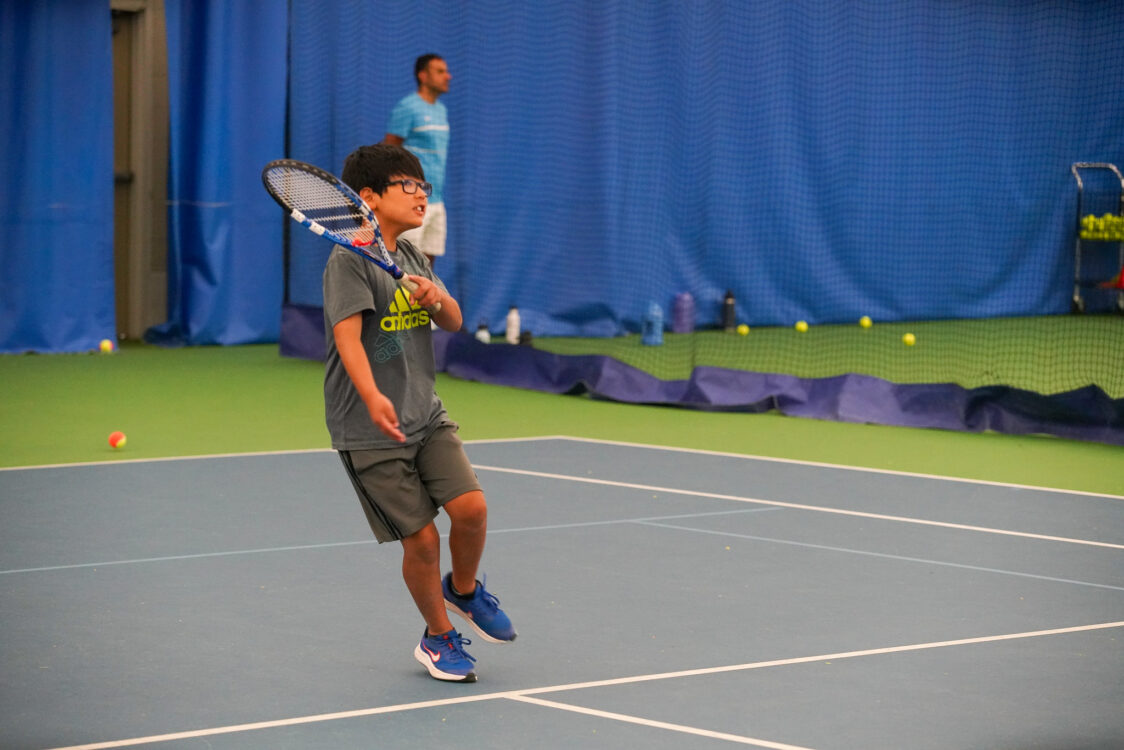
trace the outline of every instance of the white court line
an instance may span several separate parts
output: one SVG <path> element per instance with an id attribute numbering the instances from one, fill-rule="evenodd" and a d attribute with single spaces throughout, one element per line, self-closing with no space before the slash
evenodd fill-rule
<path id="1" fill-rule="evenodd" d="M 18 569 L 0 570 L 0 575 L 105 567 L 122 565 L 185 560 L 307 550 L 366 545 L 374 546 L 378 542 L 373 539 L 362 540 L 235 550 L 226 550 L 204 553 L 198 553 L 83 563 L 77 563 Z M 608 520 L 519 528 L 491 529 L 488 533 L 492 535 L 500 534 L 618 524 L 627 524 L 674 520 L 770 511 L 775 508 L 755 508 L 723 511 Z M 447 534 L 441 536 L 446 539 Z"/>
<path id="2" fill-rule="evenodd" d="M 767 512 L 777 510 L 777 508 L 752 508 L 732 510 L 708 512 L 651 517 L 612 519 L 597 521 L 574 522 L 521 527 L 488 529 L 488 535 L 539 531 L 548 531 L 611 525 L 628 524 L 642 524 L 661 521 L 691 519 L 718 516 Z"/>
<path id="3" fill-rule="evenodd" d="M 634 524 L 772 543 L 947 567 L 1122 591 L 1124 587 L 1078 580 L 1061 578 L 1016 571 L 839 547 L 677 525 L 660 522 L 742 514 L 771 512 L 780 509 L 766 507 L 701 513 L 618 519 L 489 530 L 489 535 L 546 531 L 614 525 Z M 124 565 L 270 553 L 325 549 L 353 546 L 372 546 L 377 543 L 373 539 L 353 541 L 225 551 L 61 565 L 19 569 L 0 570 L 1 575 L 106 567 Z"/>
<path id="4" fill-rule="evenodd" d="M 895 470 L 795 459 L 670 446 L 561 435 L 548 435 L 511 438 L 498 438 L 466 440 L 465 445 L 481 445 L 507 443 L 540 442 L 555 440 L 639 448 L 661 451 L 744 459 L 767 462 L 835 469 L 858 472 L 963 483 L 1121 500 L 1124 500 L 1124 495 L 1031 485 Z M 231 458 L 316 453 L 334 453 L 334 449 L 322 448 L 183 456 L 137 459 L 125 459 L 26 466 L 0 467 L 0 472 L 26 470 L 190 460 Z"/>
<path id="5" fill-rule="evenodd" d="M 298 449 L 225 453 L 128 459 L 122 458 L 97 461 L 62 463 L 22 466 L 0 467 L 0 472 L 9 472 L 29 470 L 90 467 L 95 466 L 132 465 L 144 463 L 154 463 L 252 457 L 263 457 L 307 454 L 336 453 L 336 450 L 329 448 L 315 448 L 313 449 Z M 468 444 L 486 444 L 568 439 L 560 436 L 548 437 L 478 439 L 464 442 Z"/>
<path id="6" fill-rule="evenodd" d="M 148 458 L 122 459 L 69 463 L 49 464 L 29 466 L 0 467 L 0 472 L 31 470 L 78 468 L 100 466 L 131 465 L 146 463 L 159 463 L 185 461 L 194 461 L 214 459 L 279 456 L 322 453 L 335 453 L 330 449 L 296 449 L 290 450 L 246 452 L 221 454 L 209 454 L 186 456 L 175 456 Z"/>
<path id="7" fill-rule="evenodd" d="M 1012 576 L 1120 591 L 1124 591 L 1124 586 L 1116 586 L 1073 579 L 1069 579 L 995 568 L 876 552 L 865 550 L 825 545 L 737 533 L 718 530 L 704 529 L 651 521 L 635 521 L 639 524 L 655 527 L 771 543 L 901 561 L 910 562 Z"/>
<path id="8" fill-rule="evenodd" d="M 1090 625 L 1007 634 L 870 649 L 725 666 L 653 674 L 624 678 L 619 678 L 516 691 L 520 695 L 531 695 L 646 682 L 751 670 L 823 661 L 829 661 L 861 657 L 994 642 L 1124 627 L 1124 620 Z"/>
<path id="9" fill-rule="evenodd" d="M 821 512 L 1003 535 L 1124 550 L 1124 545 L 976 526 L 881 514 L 721 494 L 582 477 L 474 464 L 474 469 L 560 480 L 572 481 L 648 491 L 727 500 L 784 508 Z M 287 551 L 362 544 L 370 544 L 370 540 L 229 551 L 72 564 L 19 569 L 0 570 L 0 575 L 96 567 L 127 564 Z M 550 525 L 524 528 L 490 530 L 492 534 L 626 523 L 634 523 L 695 517 L 708 514 L 684 514 L 675 516 L 663 516 Z M 1070 581 L 1092 586 L 1099 585 L 1086 582 Z M 250 455 L 277 455 L 273 454 L 245 454 Z M 718 514 L 734 512 L 722 511 Z"/>
<path id="10" fill-rule="evenodd" d="M 1120 544 L 1055 536 L 915 518 L 874 513 L 732 495 L 617 481 L 477 464 L 473 464 L 474 469 L 561 480 L 663 493 L 720 499 L 794 509 L 875 519 L 985 533 L 1124 550 L 1124 544 Z"/>
<path id="11" fill-rule="evenodd" d="M 335 542 L 293 546 L 222 551 L 132 559 L 128 559 L 87 563 L 79 563 L 19 569 L 0 570 L 0 575 L 105 567 L 134 564 L 174 561 L 280 552 L 320 549 L 339 547 L 377 544 L 375 539 L 343 542 Z"/>
<path id="12" fill-rule="evenodd" d="M 1092 631 L 1124 627 L 1124 621 L 1078 626 L 888 647 L 714 667 L 600 680 L 427 701 L 226 726 L 57 748 L 52 750 L 105 750 L 153 743 L 315 723 L 498 699 L 518 699 L 533 695 L 726 673 L 809 663 L 977 644 Z"/>
<path id="13" fill-rule="evenodd" d="M 775 750 L 812 750 L 805 747 L 703 729 L 588 708 L 521 695 L 510 695 L 508 699 L 546 707 L 655 728 L 673 731 Z"/>
<path id="14" fill-rule="evenodd" d="M 628 447 L 722 457 L 746 459 L 758 461 L 817 467 L 886 475 L 928 479 L 1007 488 L 1059 493 L 1119 500 L 1124 500 L 1124 495 L 1075 490 L 941 475 L 822 462 L 738 453 L 657 445 L 622 441 L 566 436 L 556 436 L 551 439 Z"/>

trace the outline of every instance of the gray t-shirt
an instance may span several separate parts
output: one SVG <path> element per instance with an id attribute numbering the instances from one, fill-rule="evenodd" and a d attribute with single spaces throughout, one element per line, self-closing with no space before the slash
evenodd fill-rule
<path id="1" fill-rule="evenodd" d="M 363 315 L 361 341 L 368 357 L 377 387 L 393 404 L 408 445 L 421 440 L 439 425 L 451 422 L 435 390 L 435 365 L 429 314 L 424 308 L 410 305 L 406 294 L 388 273 L 351 251 L 337 246 L 329 256 L 323 276 L 323 288 L 327 351 L 324 387 L 326 422 L 335 450 L 353 450 L 394 447 L 400 444 L 385 435 L 376 427 L 345 369 L 336 348 L 332 329 L 335 324 L 357 312 Z M 406 274 L 426 276 L 445 290 L 443 283 L 431 270 L 427 261 L 409 242 L 400 240 L 392 257 Z"/>

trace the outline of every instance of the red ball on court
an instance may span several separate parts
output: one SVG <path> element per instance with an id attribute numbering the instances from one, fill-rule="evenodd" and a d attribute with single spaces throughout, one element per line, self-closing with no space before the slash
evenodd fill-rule
<path id="1" fill-rule="evenodd" d="M 123 448 L 127 440 L 125 433 L 119 431 L 115 431 L 109 435 L 108 439 L 109 445 L 115 449 Z"/>

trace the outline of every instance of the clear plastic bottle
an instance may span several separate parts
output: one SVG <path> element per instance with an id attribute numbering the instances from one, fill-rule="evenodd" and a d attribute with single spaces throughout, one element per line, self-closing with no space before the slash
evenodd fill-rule
<path id="1" fill-rule="evenodd" d="M 506 317 L 506 322 L 505 339 L 510 344 L 517 345 L 519 342 L 521 326 L 520 315 L 518 310 L 515 306 L 511 306 Z"/>
<path id="2" fill-rule="evenodd" d="M 483 343 L 490 343 L 491 339 L 491 335 L 486 322 L 482 320 L 478 325 L 478 327 L 474 335 L 477 340 Z"/>

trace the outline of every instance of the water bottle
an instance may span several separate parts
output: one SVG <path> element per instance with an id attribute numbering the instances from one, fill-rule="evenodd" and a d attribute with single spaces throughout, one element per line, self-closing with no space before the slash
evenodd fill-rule
<path id="1" fill-rule="evenodd" d="M 695 325 L 695 303 L 692 295 L 688 292 L 684 292 L 675 296 L 673 305 L 671 329 L 673 333 L 690 333 L 694 331 Z"/>
<path id="2" fill-rule="evenodd" d="M 642 335 L 642 344 L 652 346 L 662 345 L 663 341 L 663 312 L 661 307 L 655 302 L 650 302 L 648 306 L 648 310 L 643 322 Z"/>
<path id="3" fill-rule="evenodd" d="M 505 338 L 507 343 L 515 345 L 519 344 L 521 322 L 520 321 L 520 315 L 518 310 L 515 306 L 511 306 L 506 317 L 506 325 Z"/>
<path id="4" fill-rule="evenodd" d="M 476 340 L 486 344 L 491 342 L 491 336 L 486 321 L 482 320 L 478 325 L 475 335 Z"/>
<path id="5" fill-rule="evenodd" d="M 734 332 L 736 328 L 736 303 L 732 291 L 727 290 L 723 299 L 722 316 L 722 327 L 727 332 Z"/>

